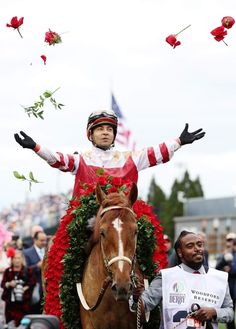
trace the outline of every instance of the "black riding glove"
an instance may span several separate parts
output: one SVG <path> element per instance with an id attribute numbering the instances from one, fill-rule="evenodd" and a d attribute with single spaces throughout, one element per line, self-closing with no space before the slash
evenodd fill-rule
<path id="1" fill-rule="evenodd" d="M 199 129 L 193 132 L 188 132 L 188 124 L 186 123 L 185 127 L 179 138 L 180 139 L 181 145 L 189 144 L 194 142 L 194 141 L 203 138 L 205 134 L 205 132 L 202 132 L 202 128 Z"/>
<path id="2" fill-rule="evenodd" d="M 33 150 L 35 148 L 36 144 L 32 138 L 27 135 L 22 131 L 20 131 L 20 133 L 24 138 L 22 139 L 17 133 L 15 134 L 14 135 L 16 142 L 18 143 L 24 148 L 32 149 Z"/>

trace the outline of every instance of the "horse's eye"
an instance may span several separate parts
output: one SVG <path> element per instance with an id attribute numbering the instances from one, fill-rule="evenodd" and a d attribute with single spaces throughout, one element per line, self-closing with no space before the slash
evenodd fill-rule
<path id="1" fill-rule="evenodd" d="M 101 237 L 105 237 L 105 235 L 104 231 L 100 231 L 100 235 Z"/>

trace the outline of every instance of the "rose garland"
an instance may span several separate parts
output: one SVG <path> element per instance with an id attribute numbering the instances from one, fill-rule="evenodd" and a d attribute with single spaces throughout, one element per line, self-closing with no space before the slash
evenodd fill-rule
<path id="1" fill-rule="evenodd" d="M 61 319 L 61 328 L 74 329 L 74 328 L 81 329 L 79 310 L 79 300 L 76 289 L 76 283 L 81 281 L 86 254 L 86 247 L 89 236 L 91 233 L 88 228 L 88 220 L 96 215 L 99 206 L 96 201 L 94 190 L 94 185 L 85 184 L 80 186 L 79 195 L 79 199 L 69 201 L 69 206 L 64 217 L 62 218 L 54 239 L 53 244 L 48 254 L 48 264 L 45 275 L 46 281 L 46 285 L 45 310 L 46 314 L 53 314 L 57 316 Z M 167 262 L 166 251 L 163 236 L 163 229 L 160 224 L 160 222 L 152 211 L 152 207 L 141 200 L 137 200 L 133 207 L 134 211 L 137 215 L 138 227 L 139 228 L 137 250 L 137 259 L 141 269 L 145 275 L 150 279 L 154 277 L 156 272 L 167 266 Z M 98 181 L 105 192 L 122 191 L 127 194 L 132 183 L 125 182 L 120 179 L 102 175 L 98 177 Z M 148 249 L 143 247 L 148 245 Z"/>

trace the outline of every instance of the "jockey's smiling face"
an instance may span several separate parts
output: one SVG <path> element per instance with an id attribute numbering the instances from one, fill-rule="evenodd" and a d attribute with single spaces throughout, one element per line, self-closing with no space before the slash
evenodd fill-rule
<path id="1" fill-rule="evenodd" d="M 114 138 L 114 131 L 111 125 L 103 124 L 94 128 L 92 134 L 92 140 L 94 144 L 101 148 L 102 148 L 106 149 L 110 147 L 113 142 Z"/>
<path id="2" fill-rule="evenodd" d="M 203 262 L 204 258 L 204 242 L 200 236 L 196 234 L 189 234 L 181 238 L 181 240 L 180 247 L 177 249 L 178 255 L 183 263 L 190 267 L 195 269 L 199 269 L 201 266 Z"/>

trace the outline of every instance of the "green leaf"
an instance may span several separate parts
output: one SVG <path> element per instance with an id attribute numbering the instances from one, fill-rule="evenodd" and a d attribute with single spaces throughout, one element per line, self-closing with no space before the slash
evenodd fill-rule
<path id="1" fill-rule="evenodd" d="M 29 181 L 29 190 L 31 193 L 31 189 L 32 185 L 31 181 Z"/>
<path id="2" fill-rule="evenodd" d="M 18 179 L 27 179 L 22 175 L 20 175 L 17 171 L 13 171 L 13 175 Z"/>
<path id="3" fill-rule="evenodd" d="M 52 93 L 53 92 L 47 91 L 46 90 L 43 94 L 45 98 L 47 98 L 51 97 Z"/>
<path id="4" fill-rule="evenodd" d="M 32 171 L 30 171 L 29 174 L 29 178 L 32 180 L 34 180 L 34 177 Z"/>
<path id="5" fill-rule="evenodd" d="M 100 168 L 96 170 L 96 175 L 98 176 L 102 176 L 104 173 L 105 172 L 104 169 Z"/>
<path id="6" fill-rule="evenodd" d="M 43 111 L 42 111 L 38 113 L 38 116 L 43 120 L 44 120 L 43 113 Z"/>
<path id="7" fill-rule="evenodd" d="M 126 184 L 122 185 L 121 188 L 120 186 L 118 190 L 121 191 L 119 192 L 125 191 L 126 187 Z"/>

